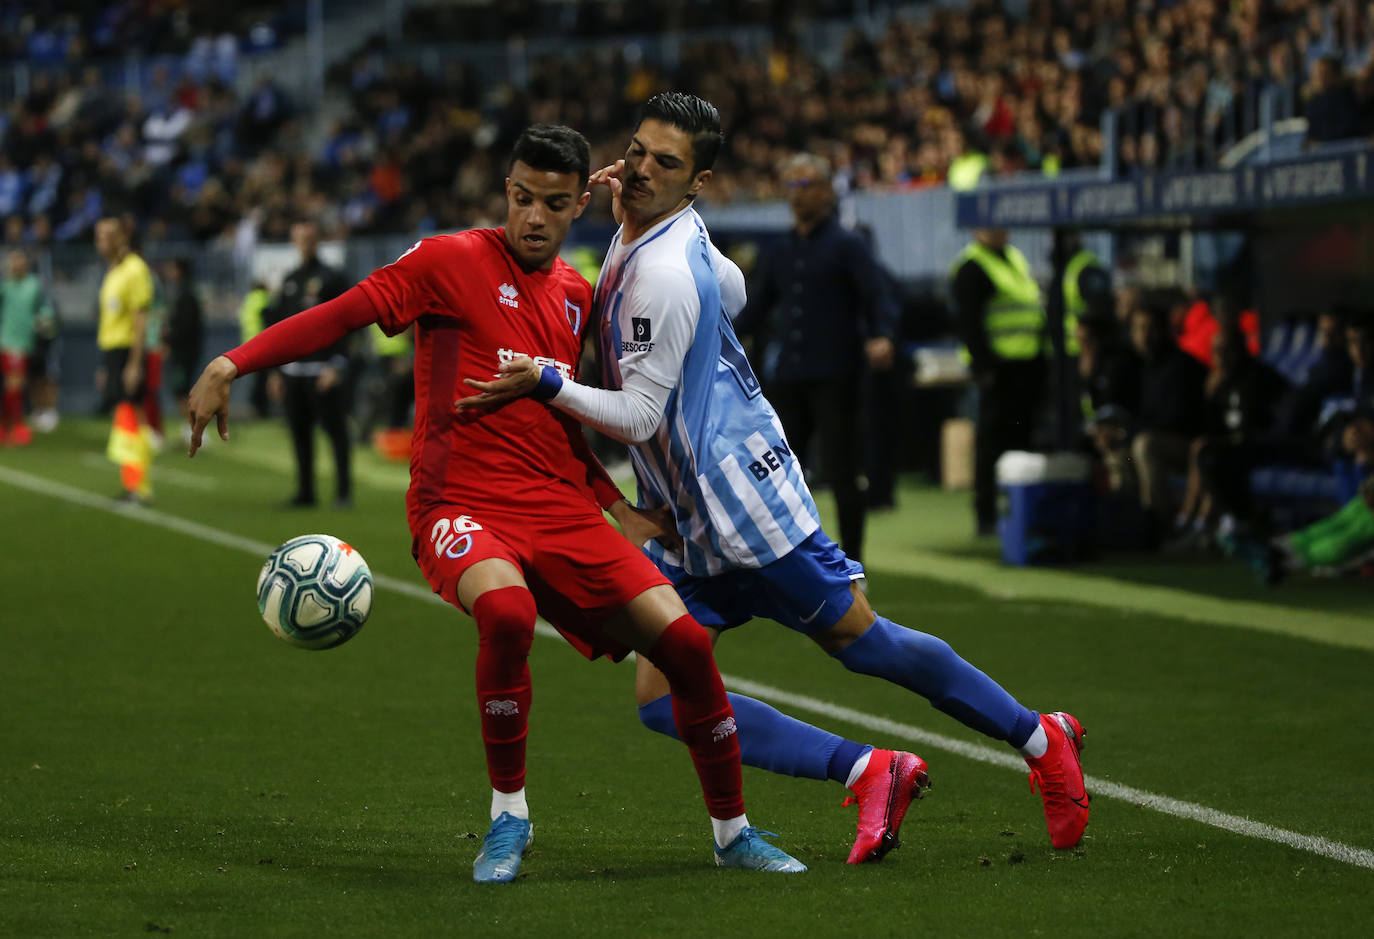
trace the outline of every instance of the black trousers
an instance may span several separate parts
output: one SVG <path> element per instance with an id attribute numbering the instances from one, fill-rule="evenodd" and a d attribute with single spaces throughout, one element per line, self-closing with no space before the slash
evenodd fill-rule
<path id="1" fill-rule="evenodd" d="M 102 363 L 105 374 L 105 383 L 102 391 L 101 414 L 109 414 L 118 403 L 129 402 L 140 405 L 146 393 L 147 374 L 146 361 L 138 387 L 130 393 L 124 386 L 123 373 L 131 356 L 131 348 L 126 347 L 104 350 L 102 354 Z"/>
<path id="2" fill-rule="evenodd" d="M 866 511 L 866 497 L 860 482 L 863 449 L 860 442 L 859 375 L 855 374 L 851 379 L 802 382 L 773 382 L 768 387 L 768 398 L 777 412 L 791 446 L 804 467 L 810 465 L 810 457 L 815 454 L 823 481 L 831 486 L 836 500 L 839 523 L 839 542 L 846 555 L 861 563 Z"/>
<path id="3" fill-rule="evenodd" d="M 1303 467 L 1324 467 L 1328 464 L 1317 452 L 1311 439 L 1268 439 L 1211 440 L 1204 445 L 1198 455 L 1198 463 L 1205 487 L 1213 495 L 1213 509 L 1215 513 L 1232 515 L 1241 520 L 1254 521 L 1254 506 L 1250 489 L 1250 474 L 1255 467 L 1265 464 L 1285 464 Z"/>
<path id="4" fill-rule="evenodd" d="M 250 383 L 249 400 L 255 415 L 259 418 L 267 417 L 272 408 L 268 393 L 268 377 L 271 370 L 261 370 L 254 373 L 247 379 Z"/>
<path id="5" fill-rule="evenodd" d="M 1198 465 L 1204 487 L 1213 497 L 1213 512 L 1217 514 L 1229 514 L 1241 519 L 1249 519 L 1251 511 L 1249 472 L 1255 463 L 1254 448 L 1244 441 L 1231 442 L 1222 440 L 1212 440 L 1204 444 L 1198 454 Z"/>
<path id="6" fill-rule="evenodd" d="M 975 436 L 974 503 L 976 522 L 980 530 L 988 530 L 996 524 L 997 515 L 996 462 L 1001 455 L 1010 450 L 1027 450 L 1032 447 L 1037 424 L 1041 417 L 1046 391 L 1047 372 L 1044 359 L 1036 358 L 1025 360 L 1000 360 L 985 383 L 980 385 Z"/>
<path id="7" fill-rule="evenodd" d="M 909 393 L 911 375 L 900 359 L 889 369 L 864 372 L 862 388 L 862 420 L 865 475 L 867 479 L 866 504 L 870 507 L 894 507 L 897 470 L 900 459 L 899 446 L 907 432 L 903 419 L 904 404 Z"/>
<path id="8" fill-rule="evenodd" d="M 344 383 L 340 382 L 324 392 L 319 391 L 316 377 L 284 376 L 284 409 L 295 450 L 298 479 L 296 501 L 309 502 L 315 501 L 314 458 L 314 431 L 317 424 L 323 428 L 331 443 L 336 470 L 336 500 L 345 501 L 351 498 L 351 446 L 347 425 L 347 395 Z"/>

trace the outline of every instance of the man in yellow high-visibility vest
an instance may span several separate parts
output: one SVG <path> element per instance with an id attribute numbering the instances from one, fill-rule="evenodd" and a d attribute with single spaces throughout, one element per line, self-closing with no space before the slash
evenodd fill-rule
<path id="1" fill-rule="evenodd" d="M 1062 286 L 1064 309 L 1064 347 L 1067 355 L 1076 356 L 1080 353 L 1076 326 L 1080 320 L 1089 317 L 1110 317 L 1114 311 L 1114 299 L 1111 287 L 1111 276 L 1094 253 L 1083 247 L 1076 233 L 1071 233 L 1065 245 L 1068 258 L 1064 268 Z"/>
<path id="2" fill-rule="evenodd" d="M 952 267 L 952 300 L 958 327 L 978 389 L 978 414 L 975 439 L 974 506 L 978 533 L 995 534 L 997 514 L 995 467 L 999 456 L 1010 449 L 1029 449 L 1044 401 L 1047 376 L 1044 353 L 1046 316 L 1040 290 L 1025 256 L 1010 243 L 1005 229 L 978 229 L 972 242 L 957 256 Z"/>
<path id="3" fill-rule="evenodd" d="M 128 231 L 119 217 L 100 218 L 95 227 L 96 249 L 109 266 L 100 287 L 97 344 L 101 351 L 105 374 L 104 407 L 114 409 L 114 424 L 106 455 L 120 466 L 124 501 L 144 503 L 152 496 L 149 475 L 152 454 L 148 428 L 141 424 L 137 406 L 142 403 L 147 383 L 146 341 L 149 311 L 154 299 L 153 275 L 144 260 L 131 249 Z"/>

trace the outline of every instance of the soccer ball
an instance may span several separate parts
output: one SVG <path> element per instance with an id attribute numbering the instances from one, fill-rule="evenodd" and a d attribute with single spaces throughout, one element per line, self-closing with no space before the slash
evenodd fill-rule
<path id="1" fill-rule="evenodd" d="M 337 538 L 324 534 L 309 534 L 294 538 L 277 547 L 263 566 L 257 582 L 258 607 L 267 624 L 280 639 L 299 648 L 315 650 L 331 648 L 348 640 L 360 630 L 370 614 L 373 596 L 372 576 L 367 564 L 356 549 Z"/>

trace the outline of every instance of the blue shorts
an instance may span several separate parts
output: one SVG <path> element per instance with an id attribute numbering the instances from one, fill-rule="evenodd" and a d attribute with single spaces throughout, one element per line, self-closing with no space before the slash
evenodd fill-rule
<path id="1" fill-rule="evenodd" d="M 850 558 L 819 529 L 781 559 L 758 569 L 737 569 L 713 576 L 695 576 L 676 566 L 660 562 L 658 567 L 671 582 L 689 611 L 702 625 L 720 630 L 732 628 L 757 617 L 771 619 L 796 631 L 808 634 L 828 629 L 841 619 L 853 603 L 851 583 L 865 575 L 862 567 Z"/>

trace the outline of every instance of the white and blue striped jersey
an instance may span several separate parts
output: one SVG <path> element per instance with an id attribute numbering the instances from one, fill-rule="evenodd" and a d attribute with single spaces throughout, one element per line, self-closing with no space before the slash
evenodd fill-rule
<path id="1" fill-rule="evenodd" d="M 645 378 L 667 396 L 655 433 L 630 447 L 642 506 L 671 505 L 683 543 L 681 556 L 652 540 L 645 549 L 652 557 L 684 568 L 693 575 L 708 576 L 734 569 L 762 567 L 786 555 L 819 527 L 819 514 L 774 410 L 767 401 L 731 325 L 730 315 L 744 304 L 744 279 L 738 268 L 713 246 L 700 216 L 690 206 L 661 222 L 628 245 L 618 231 L 603 265 L 595 295 L 604 388 L 618 390 L 629 380 L 643 386 Z"/>

